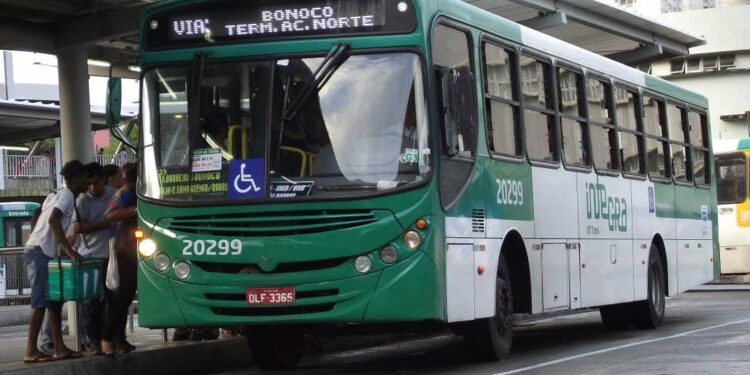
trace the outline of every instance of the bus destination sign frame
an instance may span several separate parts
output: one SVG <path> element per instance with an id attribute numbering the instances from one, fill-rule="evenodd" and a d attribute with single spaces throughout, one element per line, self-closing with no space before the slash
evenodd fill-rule
<path id="1" fill-rule="evenodd" d="M 232 0 L 218 3 L 208 10 L 202 5 L 183 8 L 160 13 L 150 18 L 145 25 L 144 40 L 147 49 L 156 49 L 259 41 L 286 38 L 299 38 L 329 36 L 407 33 L 412 32 L 416 27 L 416 15 L 413 3 L 408 0 L 322 0 L 303 2 L 269 2 L 265 1 L 249 5 L 243 1 Z"/>

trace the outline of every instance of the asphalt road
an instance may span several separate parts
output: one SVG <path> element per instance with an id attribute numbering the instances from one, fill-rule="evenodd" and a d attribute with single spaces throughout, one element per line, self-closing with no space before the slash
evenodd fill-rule
<path id="1" fill-rule="evenodd" d="M 736 290 L 704 291 L 684 293 L 667 301 L 667 314 L 663 324 L 658 330 L 638 330 L 610 331 L 604 328 L 597 311 L 525 324 L 516 328 L 512 354 L 506 361 L 492 363 L 477 362 L 463 344 L 461 337 L 448 334 L 442 334 L 336 353 L 307 354 L 297 369 L 280 372 L 286 374 L 479 374 L 496 375 L 519 374 L 750 374 L 750 287 Z M 247 368 L 222 374 L 269 374 L 256 368 Z"/>

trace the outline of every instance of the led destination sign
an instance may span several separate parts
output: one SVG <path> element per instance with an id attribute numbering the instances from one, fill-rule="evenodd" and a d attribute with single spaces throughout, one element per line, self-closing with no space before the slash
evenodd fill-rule
<path id="1" fill-rule="evenodd" d="M 282 8 L 259 10 L 260 17 L 248 17 L 249 22 L 212 23 L 210 18 L 185 19 L 177 18 L 172 20 L 170 34 L 171 38 L 191 38 L 200 37 L 211 38 L 215 36 L 235 36 L 265 34 L 279 34 L 311 31 L 361 29 L 372 28 L 376 26 L 382 26 L 385 22 L 383 12 L 377 13 L 340 16 L 340 12 L 329 6 L 321 7 Z"/>
<path id="2" fill-rule="evenodd" d="M 285 3 L 263 1 L 250 3 L 238 0 L 215 3 L 211 9 L 204 9 L 205 5 L 192 7 L 167 14 L 160 14 L 153 18 L 146 25 L 146 39 L 148 47 L 160 47 L 205 44 L 236 42 L 250 40 L 310 36 L 332 34 L 378 34 L 411 32 L 416 25 L 414 6 L 409 0 L 337 0 Z"/>

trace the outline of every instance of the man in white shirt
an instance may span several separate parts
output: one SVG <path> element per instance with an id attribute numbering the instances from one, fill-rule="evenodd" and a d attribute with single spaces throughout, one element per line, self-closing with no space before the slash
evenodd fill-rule
<path id="1" fill-rule="evenodd" d="M 61 173 L 67 186 L 55 195 L 48 197 L 45 201 L 35 227 L 27 240 L 24 258 L 31 289 L 31 312 L 29 322 L 29 332 L 26 351 L 24 355 L 24 362 L 43 362 L 51 360 L 82 357 L 82 353 L 74 351 L 66 347 L 62 339 L 61 326 L 61 311 L 62 303 L 48 300 L 47 296 L 48 282 L 48 261 L 57 257 L 57 249 L 58 243 L 66 255 L 79 264 L 84 258 L 76 252 L 66 238 L 65 234 L 75 216 L 75 200 L 77 196 L 88 188 L 89 182 L 87 170 L 80 161 L 74 160 L 64 164 Z M 50 357 L 40 352 L 37 347 L 37 340 L 42 322 L 46 311 L 54 344 L 54 354 Z"/>

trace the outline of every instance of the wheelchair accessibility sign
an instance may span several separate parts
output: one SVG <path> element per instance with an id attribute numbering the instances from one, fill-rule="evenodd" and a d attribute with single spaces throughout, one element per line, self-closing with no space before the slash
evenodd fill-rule
<path id="1" fill-rule="evenodd" d="M 233 160 L 230 162 L 229 169 L 228 194 L 230 198 L 256 198 L 265 196 L 265 175 L 264 170 L 265 166 L 264 159 L 260 158 L 255 159 Z"/>

